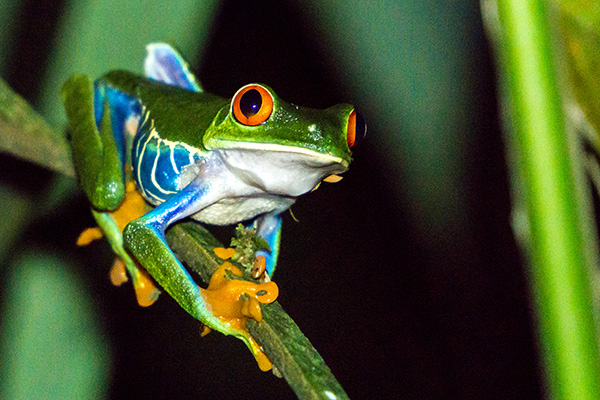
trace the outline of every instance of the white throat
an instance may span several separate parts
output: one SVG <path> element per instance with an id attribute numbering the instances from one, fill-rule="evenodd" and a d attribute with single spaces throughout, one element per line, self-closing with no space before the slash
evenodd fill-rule
<path id="1" fill-rule="evenodd" d="M 223 149 L 217 150 L 224 165 L 240 180 L 246 184 L 257 188 L 271 194 L 284 196 L 297 197 L 312 190 L 323 178 L 331 174 L 343 173 L 348 168 L 338 162 L 337 158 L 315 153 L 292 152 L 250 149 Z"/>

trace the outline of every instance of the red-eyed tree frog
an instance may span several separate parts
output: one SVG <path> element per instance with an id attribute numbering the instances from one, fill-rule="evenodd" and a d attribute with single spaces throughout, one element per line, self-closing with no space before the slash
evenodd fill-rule
<path id="1" fill-rule="evenodd" d="M 346 171 L 351 160 L 351 150 L 366 133 L 366 125 L 352 105 L 342 104 L 322 110 L 301 107 L 284 102 L 265 84 L 249 84 L 239 89 L 230 100 L 204 92 L 181 55 L 166 43 L 148 45 L 144 77 L 125 71 L 111 71 L 93 82 L 85 75 L 74 75 L 63 85 L 62 96 L 69 124 L 74 162 L 80 183 L 91 204 L 94 216 L 132 279 L 140 304 L 149 306 L 159 294 L 148 274 L 189 313 L 210 328 L 241 338 L 254 354 L 263 370 L 271 367 L 259 346 L 239 322 L 239 318 L 250 317 L 260 320 L 260 304 L 275 300 L 277 289 L 273 282 L 255 283 L 225 280 L 223 270 L 216 273 L 207 289 L 200 289 L 166 243 L 164 232 L 170 224 L 187 217 L 208 224 L 224 225 L 242 222 L 254 226 L 272 250 L 256 253 L 266 261 L 266 275 L 273 276 L 279 249 L 282 212 L 288 209 L 299 196 Z M 238 273 L 231 264 L 225 263 L 223 268 Z M 226 296 L 230 299 L 228 305 L 221 304 Z M 92 239 L 83 237 L 82 243 Z"/>

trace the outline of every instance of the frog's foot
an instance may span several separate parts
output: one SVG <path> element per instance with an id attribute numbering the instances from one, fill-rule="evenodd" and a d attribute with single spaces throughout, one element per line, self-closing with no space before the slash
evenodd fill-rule
<path id="1" fill-rule="evenodd" d="M 124 199 L 120 206 L 115 210 L 108 213 L 116 225 L 118 235 L 120 235 L 124 228 L 129 222 L 142 216 L 146 213 L 146 203 L 139 191 L 137 190 L 135 182 L 129 181 L 126 186 L 126 194 Z M 137 300 L 140 306 L 145 307 L 152 305 L 158 298 L 160 291 L 156 286 L 145 269 L 142 267 L 123 250 L 122 257 L 126 268 L 132 278 Z"/>
<path id="2" fill-rule="evenodd" d="M 113 285 L 119 286 L 128 281 L 128 274 L 132 279 L 138 304 L 143 307 L 149 306 L 157 300 L 160 291 L 147 273 L 131 256 L 123 247 L 122 232 L 127 223 L 144 215 L 146 211 L 146 205 L 145 201 L 137 189 L 135 183 L 131 181 L 126 184 L 126 194 L 124 199 L 117 209 L 113 211 L 103 212 L 91 210 L 100 227 L 90 228 L 83 231 L 77 240 L 77 245 L 82 246 L 89 245 L 92 241 L 106 236 L 116 254 L 116 258 L 110 271 L 110 278 Z"/>
<path id="3" fill-rule="evenodd" d="M 228 272 L 237 276 L 242 276 L 242 271 L 229 262 L 225 262 L 216 270 L 211 279 L 208 288 L 202 291 L 203 296 L 204 296 L 211 308 L 212 314 L 220 318 L 244 319 L 244 323 L 247 318 L 255 319 L 258 323 L 262 321 L 262 313 L 260 307 L 260 303 L 267 304 L 276 300 L 279 292 L 278 288 L 275 282 L 260 283 L 255 283 L 242 280 L 233 280 L 227 279 Z"/>
<path id="4" fill-rule="evenodd" d="M 203 337 L 209 334 L 212 330 L 211 328 L 201 322 L 200 331 L 200 336 Z"/>
<path id="5" fill-rule="evenodd" d="M 116 210 L 108 212 L 114 221 L 120 234 L 129 222 L 142 216 L 146 213 L 147 205 L 140 192 L 137 190 L 135 182 L 129 181 L 126 185 L 126 193 L 123 201 Z"/>
<path id="6" fill-rule="evenodd" d="M 260 346 L 247 330 L 245 326 L 247 319 L 252 318 L 258 322 L 262 322 L 262 313 L 260 305 L 273 302 L 277 298 L 279 290 L 275 282 L 256 283 L 240 280 L 231 280 L 227 278 L 228 273 L 242 277 L 242 271 L 227 261 L 214 272 L 207 289 L 201 290 L 201 294 L 209 309 L 218 322 L 219 330 L 227 334 L 232 334 L 242 339 L 251 350 L 261 370 L 266 371 L 272 369 L 272 364 Z"/>
<path id="7" fill-rule="evenodd" d="M 220 258 L 224 260 L 226 260 L 232 257 L 236 254 L 236 250 L 232 248 L 224 248 L 220 247 L 218 248 L 214 248 L 213 250 L 216 255 Z"/>
<path id="8" fill-rule="evenodd" d="M 121 233 L 128 222 L 145 214 L 146 210 L 146 204 L 142 196 L 136 188 L 135 182 L 131 181 L 126 184 L 126 194 L 124 200 L 116 210 L 107 212 L 106 215 L 110 216 L 114 222 L 119 234 Z M 76 242 L 76 246 L 87 246 L 93 241 L 104 237 L 105 233 L 101 227 L 86 228 L 79 236 Z M 108 239 L 111 240 L 111 236 L 113 229 L 109 229 Z"/>
<path id="9" fill-rule="evenodd" d="M 269 282 L 270 280 L 269 275 L 265 273 L 267 268 L 266 257 L 259 252 L 256 256 L 250 273 L 253 279 L 260 279 L 261 282 Z M 213 250 L 218 257 L 224 260 L 231 258 L 236 254 L 236 250 L 232 248 L 214 248 Z"/>

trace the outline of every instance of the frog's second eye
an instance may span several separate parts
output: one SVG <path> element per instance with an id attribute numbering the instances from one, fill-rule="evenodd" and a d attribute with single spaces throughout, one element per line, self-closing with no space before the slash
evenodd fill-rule
<path id="1" fill-rule="evenodd" d="M 236 119 L 241 123 L 245 125 L 252 126 L 260 125 L 268 119 L 272 112 L 273 108 L 273 98 L 269 91 L 263 87 L 258 85 L 248 85 L 239 90 L 234 96 L 232 104 L 233 113 Z"/>
<path id="2" fill-rule="evenodd" d="M 365 121 L 359 113 L 353 110 L 349 117 L 348 121 L 347 136 L 347 140 L 349 148 L 352 148 L 360 143 L 364 138 L 366 136 L 367 128 Z"/>

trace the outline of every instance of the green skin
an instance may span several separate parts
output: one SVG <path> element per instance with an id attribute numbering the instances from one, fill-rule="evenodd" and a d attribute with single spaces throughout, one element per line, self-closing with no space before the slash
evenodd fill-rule
<path id="1" fill-rule="evenodd" d="M 115 252 L 125 259 L 128 271 L 134 280 L 139 272 L 129 255 L 133 256 L 164 289 L 189 313 L 213 329 L 239 337 L 253 350 L 247 333 L 233 330 L 208 309 L 193 280 L 175 256 L 164 239 L 164 230 L 172 223 L 187 216 L 210 224 L 226 224 L 257 218 L 259 222 L 265 215 L 277 217 L 291 205 L 297 197 L 316 187 L 326 176 L 344 172 L 350 163 L 351 154 L 347 141 L 348 119 L 354 108 L 350 105 L 342 104 L 323 110 L 298 107 L 280 100 L 269 87 L 261 85 L 273 95 L 273 111 L 266 121 L 256 126 L 246 126 L 238 121 L 232 113 L 232 100 L 168 85 L 123 71 L 113 71 L 98 79 L 95 86 L 104 95 L 102 121 L 96 125 L 94 109 L 94 85 L 86 75 L 74 75 L 64 85 L 62 94 L 69 123 L 74 161 L 80 182 L 93 207 L 95 217 L 107 235 Z M 182 174 L 176 194 L 163 202 L 146 197 L 156 208 L 139 219 L 130 222 L 121 235 L 105 212 L 117 208 L 123 199 L 127 170 L 124 166 L 132 162 L 131 148 L 134 137 L 126 132 L 124 123 L 115 130 L 116 108 L 107 94 L 112 89 L 135 100 L 148 111 L 154 127 L 164 142 L 186 145 L 197 153 L 199 168 L 189 168 Z M 126 143 L 125 157 L 119 153 L 119 142 Z M 126 120 L 131 110 L 122 108 Z M 279 230 L 274 243 L 278 249 Z"/>

